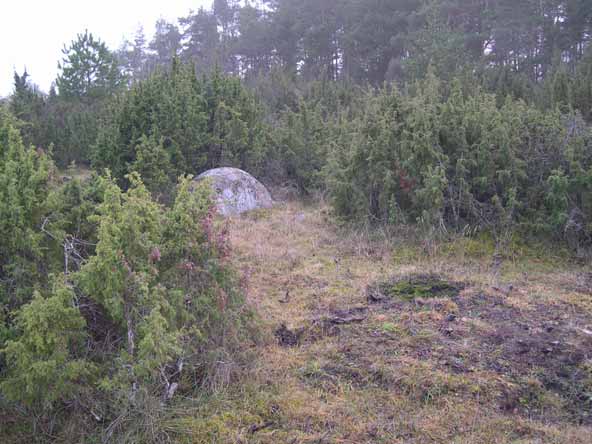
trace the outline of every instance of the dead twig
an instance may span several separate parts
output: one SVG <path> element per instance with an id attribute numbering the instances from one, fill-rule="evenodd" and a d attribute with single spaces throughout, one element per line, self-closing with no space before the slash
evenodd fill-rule
<path id="1" fill-rule="evenodd" d="M 267 421 L 260 424 L 254 424 L 249 427 L 249 433 L 252 434 L 269 427 L 275 424 L 271 421 Z"/>

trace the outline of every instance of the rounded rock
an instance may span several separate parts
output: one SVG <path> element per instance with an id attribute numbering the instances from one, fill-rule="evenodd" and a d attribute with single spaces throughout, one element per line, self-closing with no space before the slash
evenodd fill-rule
<path id="1" fill-rule="evenodd" d="M 208 180 L 214 192 L 214 199 L 216 207 L 219 213 L 224 216 L 229 216 L 238 214 L 257 209 L 272 207 L 273 203 L 270 193 L 260 182 L 251 175 L 244 171 L 236 168 L 224 167 L 209 170 L 199 175 L 195 180 L 197 182 Z"/>

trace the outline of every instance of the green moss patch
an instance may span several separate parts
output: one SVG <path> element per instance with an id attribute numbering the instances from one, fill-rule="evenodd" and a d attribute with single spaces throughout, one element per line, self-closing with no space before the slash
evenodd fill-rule
<path id="1" fill-rule="evenodd" d="M 441 298 L 457 296 L 464 287 L 463 283 L 449 281 L 436 274 L 416 274 L 393 279 L 386 282 L 382 282 L 368 288 L 367 294 L 369 302 L 374 303 L 385 301 L 392 299 L 401 299 L 407 301 L 411 301 L 418 298 Z"/>

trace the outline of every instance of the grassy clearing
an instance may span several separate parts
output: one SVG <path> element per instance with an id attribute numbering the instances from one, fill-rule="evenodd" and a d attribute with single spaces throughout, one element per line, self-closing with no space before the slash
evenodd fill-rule
<path id="1" fill-rule="evenodd" d="M 537 261 L 530 255 L 513 254 L 495 280 L 488 271 L 491 256 L 471 240 L 440 245 L 428 253 L 423 247 L 400 241 L 371 238 L 365 233 L 340 232 L 329 221 L 326 209 L 293 203 L 231 221 L 230 230 L 237 268 L 248 278 L 248 297 L 266 324 L 268 338 L 257 350 L 258 359 L 239 382 L 223 393 L 170 417 L 167 424 L 176 441 L 196 443 L 582 443 L 590 443 L 592 399 L 592 298 L 587 270 L 550 256 Z M 369 288 L 386 281 L 395 282 L 394 291 L 408 296 L 374 300 L 368 297 Z M 434 283 L 422 281 L 419 289 L 410 287 L 412 280 L 404 278 L 416 274 L 439 276 L 442 294 L 431 294 Z M 281 346 L 272 333 L 279 327 L 298 335 L 298 341 Z M 334 322 L 336 313 L 347 318 L 352 322 Z M 467 284 L 459 287 L 445 282 Z"/>
<path id="2" fill-rule="evenodd" d="M 248 300 L 260 316 L 264 338 L 244 351 L 255 358 L 238 364 L 234 376 L 200 398 L 179 398 L 169 406 L 145 404 L 141 419 L 126 418 L 127 442 L 143 441 L 186 444 L 367 443 L 517 443 L 589 444 L 592 433 L 592 275 L 586 267 L 568 262 L 562 254 L 530 249 L 516 243 L 508 250 L 500 273 L 491 274 L 492 245 L 486 240 L 463 239 L 440 243 L 412 242 L 413 236 L 386 236 L 379 233 L 357 232 L 337 228 L 325 207 L 290 203 L 268 210 L 255 212 L 229 221 L 233 265 L 241 272 Z M 72 436 L 77 436 L 78 421 L 88 421 L 87 414 L 71 420 Z M 101 442 L 94 436 L 83 442 Z"/>

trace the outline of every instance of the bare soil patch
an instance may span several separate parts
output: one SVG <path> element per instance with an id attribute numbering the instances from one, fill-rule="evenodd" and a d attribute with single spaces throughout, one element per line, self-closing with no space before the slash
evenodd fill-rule
<path id="1" fill-rule="evenodd" d="M 520 303 L 515 300 L 525 295 L 488 291 L 472 287 L 466 283 L 451 281 L 440 275 L 411 274 L 369 285 L 366 293 L 369 305 L 379 320 L 395 313 L 397 322 L 385 322 L 379 328 L 368 332 L 364 347 L 368 351 L 354 358 L 359 361 L 364 361 L 379 349 L 381 354 L 391 352 L 406 355 L 425 362 L 429 362 L 441 371 L 464 375 L 470 379 L 473 375 L 489 373 L 491 380 L 499 381 L 497 399 L 500 409 L 511 414 L 520 414 L 532 419 L 536 417 L 583 424 L 592 424 L 592 315 L 565 302 L 545 303 L 527 302 L 525 297 Z"/>

